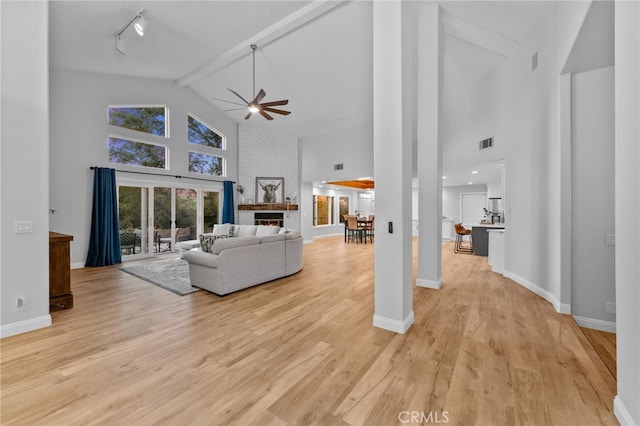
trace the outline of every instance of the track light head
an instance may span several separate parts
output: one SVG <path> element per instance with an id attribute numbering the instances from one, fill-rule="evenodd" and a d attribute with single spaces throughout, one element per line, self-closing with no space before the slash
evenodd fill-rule
<path id="1" fill-rule="evenodd" d="M 134 24 L 134 28 L 139 36 L 144 36 L 144 32 L 147 26 L 147 22 L 141 12 L 137 14 L 137 18 Z"/>
<path id="2" fill-rule="evenodd" d="M 116 46 L 115 47 L 118 52 L 124 55 L 125 53 L 125 46 L 124 41 L 121 37 L 124 32 L 132 25 L 133 25 L 136 32 L 139 36 L 143 36 L 145 30 L 147 26 L 147 22 L 142 13 L 146 10 L 142 9 L 115 35 Z"/>

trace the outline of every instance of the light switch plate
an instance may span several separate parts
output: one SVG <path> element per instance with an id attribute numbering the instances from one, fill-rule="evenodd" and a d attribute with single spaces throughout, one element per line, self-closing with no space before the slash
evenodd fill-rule
<path id="1" fill-rule="evenodd" d="M 606 237 L 606 245 L 609 246 L 615 246 L 615 234 L 607 234 Z"/>
<path id="2" fill-rule="evenodd" d="M 20 221 L 14 221 L 14 232 L 17 234 L 21 234 L 32 233 L 33 231 L 33 226 L 32 221 L 29 221 L 24 220 Z"/>

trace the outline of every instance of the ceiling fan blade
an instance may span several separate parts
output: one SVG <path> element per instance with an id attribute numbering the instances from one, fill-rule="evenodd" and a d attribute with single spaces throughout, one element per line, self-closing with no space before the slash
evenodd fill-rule
<path id="1" fill-rule="evenodd" d="M 246 112 L 247 108 L 245 107 L 241 107 L 243 108 L 236 108 L 223 110 L 223 112 L 227 112 L 234 111 L 245 110 Z"/>
<path id="2" fill-rule="evenodd" d="M 261 104 L 262 107 L 279 106 L 286 105 L 288 104 L 288 100 L 281 100 L 277 101 L 267 102 Z"/>
<path id="3" fill-rule="evenodd" d="M 249 119 L 252 115 L 253 114 L 252 112 L 248 112 L 248 113 L 244 118 L 245 120 Z"/>
<path id="4" fill-rule="evenodd" d="M 253 102 L 254 103 L 259 104 L 262 99 L 266 96 L 266 92 L 262 89 L 260 89 Z"/>
<path id="5" fill-rule="evenodd" d="M 263 110 L 266 111 L 283 115 L 288 115 L 292 112 L 268 107 L 264 107 Z"/>
<path id="6" fill-rule="evenodd" d="M 232 101 L 227 100 L 218 98 L 212 97 L 212 99 L 219 101 L 225 102 L 237 105 L 244 106 L 246 107 L 246 105 Z"/>
<path id="7" fill-rule="evenodd" d="M 227 89 L 230 91 L 246 103 L 244 104 L 247 105 L 250 103 L 239 94 L 235 91 L 229 88 Z"/>
<path id="8" fill-rule="evenodd" d="M 269 120 L 273 120 L 273 117 L 272 117 L 268 114 L 262 109 L 259 112 L 265 119 Z"/>

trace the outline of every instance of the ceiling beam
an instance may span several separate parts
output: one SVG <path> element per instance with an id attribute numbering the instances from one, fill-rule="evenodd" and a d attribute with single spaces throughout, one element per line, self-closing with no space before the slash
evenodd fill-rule
<path id="1" fill-rule="evenodd" d="M 475 25 L 467 21 L 444 14 L 443 17 L 444 30 L 445 34 L 452 36 L 493 53 L 506 58 L 510 57 L 515 50 L 517 46 L 516 42 L 499 34 L 485 29 Z"/>
<path id="2" fill-rule="evenodd" d="M 211 59 L 202 65 L 177 79 L 177 84 L 183 87 L 188 86 L 252 53 L 251 44 L 255 44 L 261 48 L 278 39 L 296 30 L 301 28 L 318 18 L 352 0 L 314 0 L 309 4 L 256 34 L 227 51 L 216 57 Z"/>

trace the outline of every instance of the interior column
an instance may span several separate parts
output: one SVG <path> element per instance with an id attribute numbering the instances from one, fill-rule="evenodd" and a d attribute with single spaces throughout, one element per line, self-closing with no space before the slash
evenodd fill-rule
<path id="1" fill-rule="evenodd" d="M 417 148 L 418 164 L 418 245 L 419 249 L 417 286 L 440 289 L 442 281 L 442 148 L 440 131 L 441 127 L 443 83 L 443 48 L 444 36 L 442 24 L 442 14 L 439 4 L 424 5 L 419 18 L 418 39 L 418 121 L 417 128 L 418 144 Z"/>
<path id="2" fill-rule="evenodd" d="M 412 295 L 411 187 L 411 141 L 403 127 L 403 117 L 410 110 L 403 96 L 402 2 L 398 1 L 373 2 L 373 73 L 374 171 L 376 187 L 375 288 L 375 310 L 373 320 L 374 326 L 403 334 L 413 322 Z"/>

